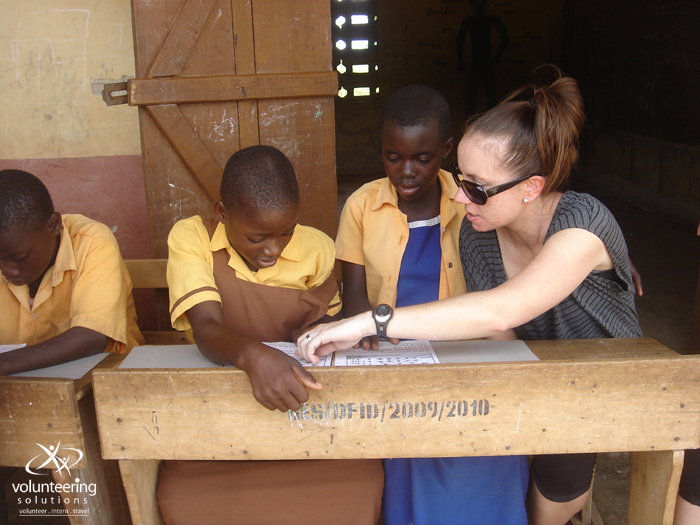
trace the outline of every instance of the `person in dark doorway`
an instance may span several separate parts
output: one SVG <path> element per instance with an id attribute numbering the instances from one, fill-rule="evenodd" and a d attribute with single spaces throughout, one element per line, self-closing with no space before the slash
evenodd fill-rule
<path id="1" fill-rule="evenodd" d="M 485 15 L 485 6 L 488 0 L 469 0 L 475 11 L 475 15 L 468 17 L 462 21 L 457 38 L 458 67 L 460 71 L 467 71 L 464 55 L 464 44 L 468 34 L 470 32 L 471 59 L 468 71 L 465 97 L 466 101 L 466 113 L 468 117 L 475 113 L 477 92 L 480 84 L 484 84 L 487 100 L 487 109 L 491 109 L 496 105 L 497 99 L 496 87 L 493 64 L 500 64 L 502 55 L 509 42 L 509 36 L 505 26 L 498 15 Z M 496 53 L 492 58 L 491 45 L 491 28 L 495 28 L 500 37 L 501 41 Z"/>

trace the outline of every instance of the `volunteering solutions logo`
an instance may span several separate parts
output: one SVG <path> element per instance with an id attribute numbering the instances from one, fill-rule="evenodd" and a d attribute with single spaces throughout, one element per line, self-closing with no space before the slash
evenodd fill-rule
<path id="1" fill-rule="evenodd" d="M 63 478 L 65 473 L 68 478 L 67 482 L 48 481 L 44 482 L 35 482 L 31 477 L 27 482 L 19 483 L 12 483 L 12 488 L 17 498 L 18 512 L 20 516 L 33 515 L 56 516 L 89 516 L 88 496 L 95 496 L 97 492 L 96 483 L 89 483 L 81 482 L 79 478 L 71 479 L 71 469 L 83 459 L 83 452 L 77 449 L 65 447 L 61 450 L 60 442 L 55 446 L 46 447 L 37 443 L 45 455 L 47 459 L 36 461 L 44 454 L 39 454 L 30 460 L 25 467 L 26 472 L 34 476 L 46 476 L 48 472 L 38 470 L 51 468 Z M 34 466 L 35 461 L 42 464 Z"/>
<path id="2" fill-rule="evenodd" d="M 72 457 L 70 453 L 65 457 L 58 456 L 60 448 L 60 440 L 58 444 L 55 448 L 52 444 L 48 449 L 42 445 L 37 443 L 38 446 L 45 452 L 48 457 L 43 463 L 36 468 L 40 469 L 44 468 L 53 463 L 57 472 L 63 476 L 63 470 L 64 468 L 70 477 L 70 469 L 79 462 L 80 462 L 83 457 L 83 452 L 77 449 L 71 448 L 64 448 L 64 450 L 73 451 L 77 453 L 77 459 L 70 464 L 68 464 Z M 25 467 L 26 472 L 33 475 L 42 475 L 42 473 L 33 471 L 30 467 L 30 464 L 42 455 L 40 454 L 30 460 Z"/>

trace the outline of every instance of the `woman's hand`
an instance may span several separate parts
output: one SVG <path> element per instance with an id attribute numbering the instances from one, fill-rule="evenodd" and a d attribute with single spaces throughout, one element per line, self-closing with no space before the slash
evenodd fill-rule
<path id="1" fill-rule="evenodd" d="M 297 355 L 314 364 L 319 363 L 319 358 L 328 355 L 337 350 L 347 349 L 356 345 L 365 337 L 374 334 L 376 330 L 370 312 L 366 312 L 350 318 L 327 324 L 318 325 L 302 336 L 297 339 Z"/>

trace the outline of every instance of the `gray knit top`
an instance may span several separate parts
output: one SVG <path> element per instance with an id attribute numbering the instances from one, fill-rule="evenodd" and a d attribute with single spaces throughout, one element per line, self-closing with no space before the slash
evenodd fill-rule
<path id="1" fill-rule="evenodd" d="M 566 299 L 548 311 L 515 329 L 518 339 L 530 340 L 583 339 L 617 337 L 642 337 L 634 302 L 634 289 L 629 265 L 627 247 L 621 230 L 610 211 L 601 203 L 590 195 L 570 191 L 563 194 L 553 216 L 544 241 L 555 233 L 568 228 L 580 228 L 590 231 L 602 240 L 614 263 L 614 270 L 599 272 L 593 271 L 586 278 Z M 468 291 L 484 291 L 495 287 L 507 281 L 496 231 L 476 232 L 465 216 L 460 233 L 460 254 Z"/>

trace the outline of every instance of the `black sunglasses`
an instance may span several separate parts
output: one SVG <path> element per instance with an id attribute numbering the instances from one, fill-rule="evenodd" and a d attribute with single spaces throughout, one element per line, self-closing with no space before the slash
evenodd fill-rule
<path id="1" fill-rule="evenodd" d="M 461 178 L 461 173 L 457 164 L 452 164 L 450 170 L 457 186 L 462 189 L 469 199 L 476 204 L 481 205 L 486 204 L 488 198 L 493 196 L 501 192 L 509 189 L 537 174 L 535 173 L 524 176 L 509 182 L 486 189 L 475 183 Z"/>

